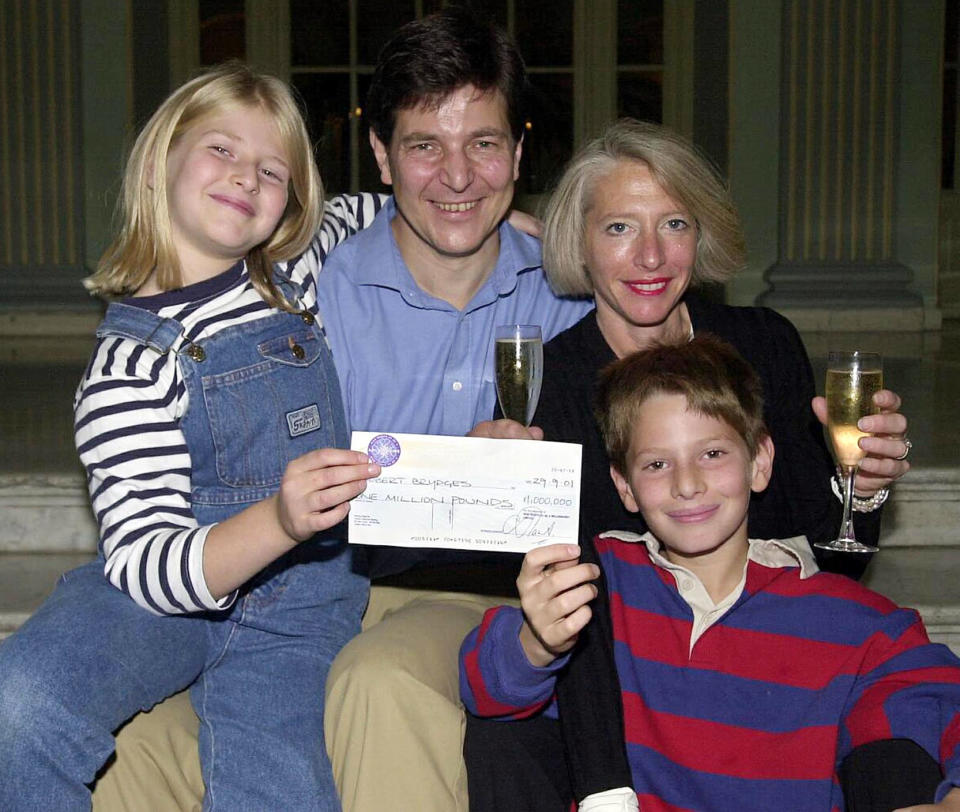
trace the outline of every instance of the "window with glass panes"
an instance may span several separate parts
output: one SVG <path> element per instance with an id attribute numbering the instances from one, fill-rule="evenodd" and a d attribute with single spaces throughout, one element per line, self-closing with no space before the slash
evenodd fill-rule
<path id="1" fill-rule="evenodd" d="M 617 116 L 626 116 L 661 123 L 663 110 L 664 16 L 664 0 L 619 0 L 617 6 Z"/>
<path id="2" fill-rule="evenodd" d="M 511 33 L 526 62 L 531 85 L 518 194 L 536 196 L 548 190 L 577 144 L 596 132 L 598 116 L 589 116 L 592 107 L 600 110 L 600 122 L 624 114 L 658 122 L 663 120 L 664 46 L 664 0 L 463 0 L 483 18 L 493 21 Z M 379 50 L 397 27 L 452 3 L 441 0 L 275 0 L 177 0 L 181 3 L 198 2 L 201 62 L 206 65 L 233 56 L 243 57 L 250 44 L 273 37 L 289 42 L 289 53 L 274 56 L 275 66 L 258 59 L 258 67 L 286 76 L 304 99 L 325 185 L 331 192 L 379 189 L 379 174 L 369 146 L 362 106 Z M 601 103 L 612 91 L 615 105 Z M 597 83 L 616 85 L 599 89 Z"/>

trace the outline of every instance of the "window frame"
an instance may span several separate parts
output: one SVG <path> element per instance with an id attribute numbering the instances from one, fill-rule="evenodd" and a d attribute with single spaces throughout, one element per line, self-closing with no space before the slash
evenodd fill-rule
<path id="1" fill-rule="evenodd" d="M 693 94 L 694 70 L 689 55 L 694 53 L 694 13 L 696 0 L 664 0 L 664 61 L 662 65 L 618 65 L 616 60 L 617 26 L 617 0 L 574 0 L 573 87 L 573 147 L 574 151 L 617 117 L 617 74 L 624 69 L 662 69 L 663 85 L 662 121 L 688 138 L 693 135 Z M 291 75 L 289 0 L 245 0 L 246 36 L 246 57 L 251 66 L 290 81 Z M 170 40 L 170 76 L 173 87 L 181 83 L 199 70 L 199 0 L 170 0 L 169 10 Z M 357 88 L 359 75 L 370 72 L 372 66 L 357 64 L 357 0 L 347 0 L 350 11 L 350 65 L 311 69 L 302 72 L 343 73 L 345 66 L 349 74 L 351 110 L 360 105 Z M 350 191 L 358 191 L 361 150 L 368 148 L 366 133 L 362 132 L 358 117 L 350 115 L 350 144 L 351 156 Z M 542 195 L 530 195 L 522 202 L 523 208 L 534 209 Z M 508 0 L 508 30 L 513 29 L 513 11 L 516 0 Z M 532 68 L 533 74 L 555 70 L 564 66 Z M 423 0 L 415 0 L 415 12 L 419 17 L 424 11 Z"/>

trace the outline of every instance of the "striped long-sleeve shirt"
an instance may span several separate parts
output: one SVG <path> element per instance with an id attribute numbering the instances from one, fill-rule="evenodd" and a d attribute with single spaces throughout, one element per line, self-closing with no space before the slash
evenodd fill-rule
<path id="1" fill-rule="evenodd" d="M 627 751 L 640 806 L 644 810 L 824 810 L 844 807 L 834 770 L 854 747 L 875 740 L 900 737 L 915 741 L 943 766 L 946 776 L 938 791 L 938 798 L 960 783 L 960 661 L 944 646 L 930 643 L 918 615 L 844 577 L 821 573 L 803 579 L 798 566 L 768 566 L 749 560 L 740 597 L 705 628 L 680 590 L 693 587 L 659 564 L 637 535 L 603 535 L 595 539 L 609 588 L 616 660 L 624 708 Z M 461 694 L 469 710 L 480 717 L 521 718 L 544 710 L 550 714 L 556 673 L 565 663 L 565 657 L 542 670 L 529 665 L 517 639 L 523 616 L 510 606 L 489 610 L 480 626 L 466 638 L 461 653 Z"/>
<path id="2" fill-rule="evenodd" d="M 216 602 L 205 583 L 202 566 L 203 545 L 211 526 L 199 526 L 191 511 L 191 457 L 179 424 L 190 404 L 175 352 L 159 354 L 136 341 L 112 335 L 99 339 L 79 386 L 74 401 L 76 445 L 86 474 L 108 580 L 142 606 L 160 615 L 227 608 L 234 596 Z M 127 300 L 130 304 L 147 306 L 161 317 L 175 319 L 184 326 L 178 345 L 204 339 L 230 326 L 254 321 L 274 312 L 254 288 L 242 263 L 210 280 L 159 296 Z M 285 264 L 287 274 L 304 290 L 300 305 L 317 315 L 316 278 L 328 251 L 351 234 L 371 223 L 382 202 L 376 195 L 340 196 L 328 202 L 320 230 L 304 255 Z M 171 603 L 161 587 L 161 565 L 164 579 L 180 606 Z"/>

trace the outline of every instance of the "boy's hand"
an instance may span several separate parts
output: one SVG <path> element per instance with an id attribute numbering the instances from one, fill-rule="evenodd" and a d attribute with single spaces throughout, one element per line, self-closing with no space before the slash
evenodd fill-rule
<path id="1" fill-rule="evenodd" d="M 326 448 L 310 452 L 288 463 L 276 499 L 277 517 L 285 533 L 297 541 L 304 541 L 316 533 L 334 526 L 344 519 L 349 511 L 349 502 L 365 489 L 367 479 L 379 475 L 381 466 L 369 463 L 366 454 L 351 450 Z"/>
<path id="2" fill-rule="evenodd" d="M 891 483 L 900 478 L 910 469 L 910 463 L 905 460 L 910 447 L 906 444 L 907 418 L 899 412 L 902 400 L 896 393 L 889 390 L 881 390 L 873 395 L 873 402 L 881 410 L 878 414 L 866 416 L 860 419 L 859 426 L 862 431 L 869 432 L 876 436 L 861 438 L 859 444 L 866 452 L 855 480 L 855 494 L 864 497 L 872 496 L 882 487 L 888 487 Z M 827 406 L 824 397 L 815 397 L 812 402 L 813 411 L 822 424 L 827 425 Z"/>
<path id="3" fill-rule="evenodd" d="M 520 439 L 543 440 L 543 430 L 535 426 L 527 427 L 516 421 L 505 419 L 498 420 L 486 421 L 477 424 L 466 436 L 471 437 L 480 437 L 498 439 Z"/>
<path id="4" fill-rule="evenodd" d="M 588 603 L 597 596 L 597 587 L 591 582 L 600 576 L 599 567 L 590 563 L 578 564 L 580 551 L 578 546 L 557 544 L 536 548 L 526 554 L 516 582 L 525 619 L 520 631 L 520 642 L 529 662 L 536 667 L 544 667 L 573 647 L 579 634 L 591 617 L 592 613 Z"/>
<path id="5" fill-rule="evenodd" d="M 894 810 L 894 812 L 960 812 L 960 788 L 953 788 L 939 803 L 931 804 L 923 804 Z"/>

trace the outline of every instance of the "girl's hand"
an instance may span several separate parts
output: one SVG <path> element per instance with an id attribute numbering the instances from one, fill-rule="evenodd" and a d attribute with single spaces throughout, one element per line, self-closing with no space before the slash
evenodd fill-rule
<path id="1" fill-rule="evenodd" d="M 857 425 L 863 431 L 870 432 L 876 436 L 861 438 L 858 445 L 868 453 L 863 459 L 855 481 L 854 491 L 858 496 L 867 497 L 873 496 L 881 487 L 886 487 L 906 474 L 910 467 L 906 459 L 909 448 L 906 441 L 907 418 L 899 412 L 902 400 L 894 391 L 882 390 L 873 395 L 873 403 L 880 408 L 880 414 L 862 417 Z M 813 410 L 822 424 L 827 425 L 827 406 L 824 397 L 815 397 L 812 402 Z"/>
<path id="2" fill-rule="evenodd" d="M 520 439 L 543 440 L 543 430 L 536 426 L 527 427 L 516 421 L 505 419 L 479 422 L 466 436 L 471 437 L 481 437 L 499 439 Z"/>
<path id="3" fill-rule="evenodd" d="M 590 619 L 593 613 L 587 604 L 597 596 L 597 587 L 591 582 L 600 576 L 599 567 L 591 563 L 578 564 L 580 551 L 578 546 L 556 544 L 533 549 L 525 555 L 517 583 L 524 619 L 520 634 L 520 642 L 529 662 L 536 667 L 544 667 L 574 646 L 579 633 Z"/>
<path id="4" fill-rule="evenodd" d="M 380 475 L 380 466 L 369 462 L 365 454 L 351 450 L 326 448 L 310 452 L 290 462 L 284 474 L 276 500 L 277 517 L 284 532 L 296 541 L 304 541 L 316 533 L 334 526 L 344 519 L 349 511 L 349 502 L 365 489 L 367 479 Z"/>

